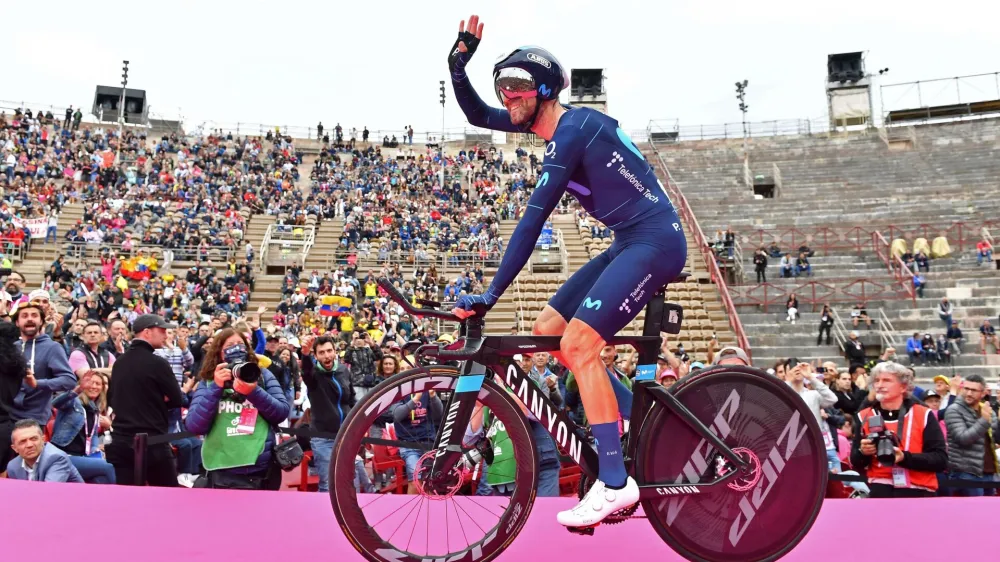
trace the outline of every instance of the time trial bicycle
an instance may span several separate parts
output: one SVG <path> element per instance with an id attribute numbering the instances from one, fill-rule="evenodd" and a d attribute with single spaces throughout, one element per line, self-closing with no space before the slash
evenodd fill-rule
<path id="1" fill-rule="evenodd" d="M 361 399 L 342 424 L 330 465 L 330 497 L 337 520 L 352 545 L 369 561 L 489 561 L 500 555 L 524 527 L 536 497 L 539 457 L 535 431 L 541 425 L 563 455 L 563 463 L 579 465 L 583 476 L 578 494 L 582 496 L 597 476 L 597 453 L 586 430 L 578 427 L 512 359 L 515 354 L 559 350 L 559 336 L 486 335 L 481 315 L 461 320 L 432 301 L 419 301 L 421 308 L 413 306 L 383 277 L 377 284 L 409 314 L 459 323 L 460 337 L 453 344 L 410 342 L 404 349 L 419 359 L 453 364 L 420 365 L 383 381 Z M 684 377 L 667 390 L 654 379 L 662 332 L 678 334 L 684 311 L 678 306 L 664 301 L 663 287 L 647 306 L 642 336 L 620 336 L 607 343 L 632 346 L 639 352 L 631 415 L 622 448 L 628 472 L 639 483 L 642 516 L 635 505 L 618 511 L 602 522 L 612 524 L 645 517 L 668 546 L 689 560 L 734 562 L 776 560 L 788 552 L 806 535 L 821 509 L 828 474 L 826 453 L 819 424 L 802 399 L 784 382 L 756 368 L 730 365 L 709 367 Z M 374 448 L 376 462 L 384 461 L 390 446 L 409 456 L 420 455 L 412 475 L 419 494 L 383 501 L 392 494 L 358 494 L 355 458 Z M 420 392 L 436 396 L 440 403 L 429 400 L 424 436 L 389 439 L 371 429 L 392 420 L 394 409 Z M 487 470 L 505 473 L 510 484 L 503 487 L 503 495 L 481 496 L 462 494 L 473 466 L 484 459 L 495 461 Z M 489 408 L 492 424 L 488 439 L 470 439 L 469 422 L 483 408 Z M 502 448 L 509 450 L 503 461 L 490 457 Z M 397 436 L 409 421 L 406 416 L 396 422 Z M 395 478 L 406 477 L 397 458 Z M 594 527 L 569 530 L 593 535 Z"/>

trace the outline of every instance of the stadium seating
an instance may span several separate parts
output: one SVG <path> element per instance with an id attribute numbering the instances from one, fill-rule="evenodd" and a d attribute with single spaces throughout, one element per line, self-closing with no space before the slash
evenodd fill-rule
<path id="1" fill-rule="evenodd" d="M 949 295 L 966 338 L 965 354 L 954 363 L 965 374 L 975 372 L 995 378 L 1000 372 L 993 357 L 978 356 L 978 328 L 984 318 L 996 319 L 1000 301 L 995 295 L 996 269 L 977 266 L 974 249 L 980 226 L 994 220 L 1000 207 L 996 194 L 1000 165 L 996 141 L 1000 125 L 995 119 L 915 127 L 908 146 L 891 148 L 874 132 L 751 139 L 750 156 L 751 175 L 781 178 L 776 198 L 759 198 L 744 183 L 742 154 L 738 143 L 720 140 L 657 145 L 675 181 L 683 190 L 706 234 L 732 227 L 741 243 L 744 275 L 732 292 L 753 345 L 755 363 L 765 366 L 781 357 L 833 360 L 841 356 L 836 346 L 816 346 L 818 308 L 801 306 L 803 315 L 795 327 L 784 322 L 784 296 L 796 290 L 816 291 L 819 296 L 827 294 L 843 319 L 856 301 L 866 300 L 870 314 L 882 308 L 892 328 L 886 327 L 886 342 L 905 352 L 905 340 L 913 331 L 936 334 L 944 330 L 935 310 L 941 298 Z M 852 249 L 843 239 L 851 227 L 880 231 L 887 240 L 901 232 L 911 250 L 917 236 L 946 236 L 953 250 L 951 256 L 932 259 L 923 298 L 916 301 L 882 297 L 878 285 L 903 290 L 877 255 L 870 240 Z M 774 240 L 794 257 L 801 242 L 817 250 L 810 260 L 813 276 L 787 280 L 779 277 L 778 258 L 769 258 L 767 290 L 772 297 L 765 311 L 759 304 L 764 290 L 754 282 L 753 250 Z M 871 348 L 882 348 L 882 335 L 861 330 L 862 340 Z M 822 248 L 824 227 L 842 236 L 841 243 Z M 918 378 L 926 379 L 941 371 L 941 367 L 916 367 Z M 865 283 L 876 296 L 869 300 L 858 288 Z"/>

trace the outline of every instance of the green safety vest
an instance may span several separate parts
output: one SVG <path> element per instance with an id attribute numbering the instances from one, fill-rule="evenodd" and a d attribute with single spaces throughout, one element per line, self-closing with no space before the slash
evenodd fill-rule
<path id="1" fill-rule="evenodd" d="M 264 448 L 268 434 L 269 425 L 258 412 L 252 432 L 244 433 L 238 427 L 242 411 L 247 408 L 254 409 L 254 405 L 247 401 L 240 403 L 231 398 L 233 391 L 226 389 L 219 402 L 217 414 L 202 446 L 202 463 L 207 471 L 220 470 L 254 465 Z"/>
<path id="2" fill-rule="evenodd" d="M 487 483 L 492 486 L 514 483 L 515 477 L 515 462 L 512 443 L 502 421 L 498 420 L 492 420 L 491 412 L 487 407 L 483 414 L 483 421 L 484 427 L 488 427 L 486 436 L 494 450 L 494 459 L 487 471 Z"/>

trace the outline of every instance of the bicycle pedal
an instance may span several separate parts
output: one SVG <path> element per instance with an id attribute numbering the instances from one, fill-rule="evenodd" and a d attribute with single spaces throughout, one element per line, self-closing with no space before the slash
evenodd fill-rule
<path id="1" fill-rule="evenodd" d="M 566 527 L 567 530 L 572 533 L 584 536 L 593 536 L 596 528 L 600 523 L 591 526 L 579 527 Z"/>

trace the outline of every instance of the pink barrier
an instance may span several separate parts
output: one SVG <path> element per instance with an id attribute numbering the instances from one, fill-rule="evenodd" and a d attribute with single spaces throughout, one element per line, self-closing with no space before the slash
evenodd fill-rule
<path id="1" fill-rule="evenodd" d="M 222 560 L 281 562 L 288 560 L 362 560 L 341 532 L 325 494 L 143 488 L 116 486 L 32 483 L 0 479 L 0 519 L 6 560 L 47 560 L 71 556 L 74 561 L 215 562 Z M 963 537 L 987 537 L 995 530 L 996 498 L 940 498 L 905 500 L 827 500 L 810 534 L 783 560 L 802 561 L 870 559 L 880 530 L 896 529 L 883 539 L 893 560 L 948 560 L 983 555 L 980 543 L 974 540 L 932 540 L 942 532 L 941 522 L 960 522 Z M 500 560 L 523 561 L 558 561 L 681 560 L 660 539 L 644 519 L 598 528 L 593 537 L 574 537 L 557 524 L 554 513 L 574 503 L 570 498 L 539 498 L 524 529 Z M 406 496 L 391 496 L 379 501 L 389 511 L 406 502 Z M 858 528 L 872 531 L 859 542 Z"/>

